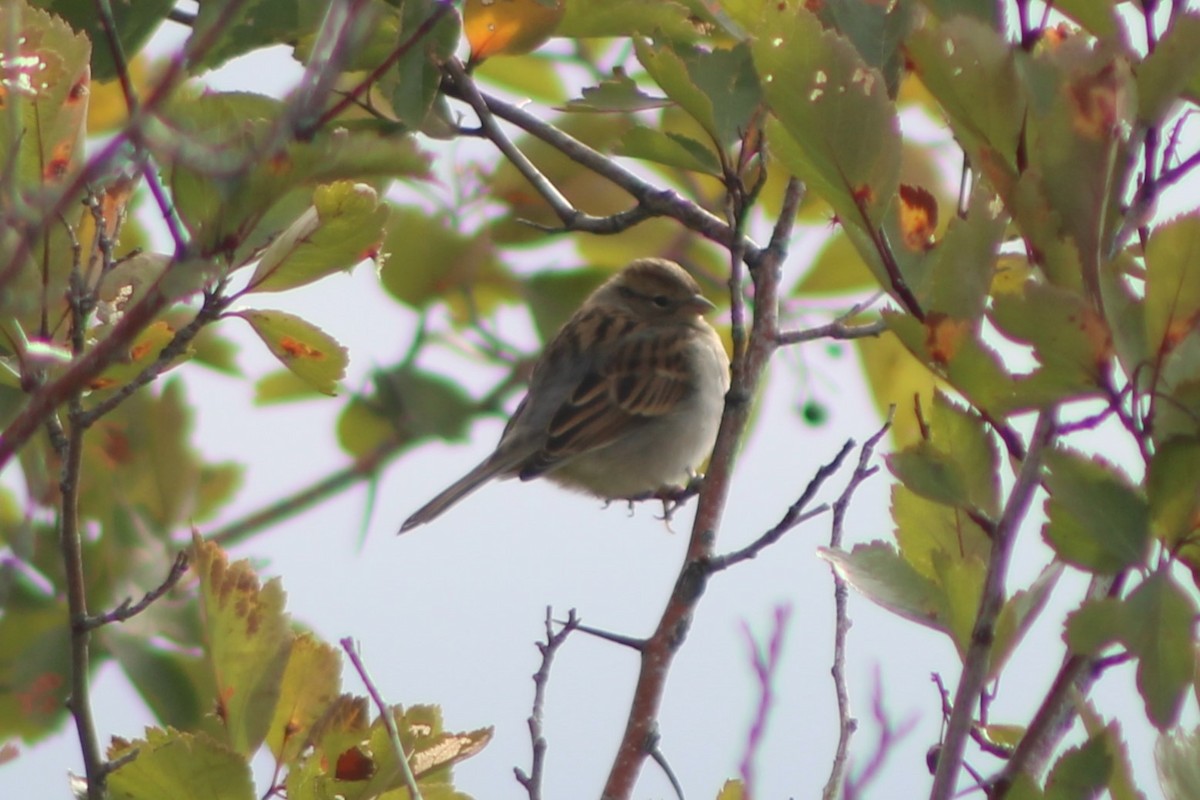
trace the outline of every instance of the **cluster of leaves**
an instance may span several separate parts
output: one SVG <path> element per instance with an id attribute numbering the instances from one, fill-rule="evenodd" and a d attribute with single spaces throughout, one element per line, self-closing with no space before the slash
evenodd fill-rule
<path id="1" fill-rule="evenodd" d="M 494 412 L 528 369 L 526 357 L 487 333 L 486 318 L 502 304 L 525 304 L 540 334 L 549 335 L 589 289 L 633 256 L 658 255 L 688 262 L 713 296 L 726 286 L 731 252 L 754 267 L 767 249 L 744 235 L 751 212 L 769 220 L 794 215 L 795 178 L 809 187 L 800 220 L 837 223 L 826 247 L 791 295 L 886 293 L 885 338 L 862 344 L 863 366 L 879 401 L 900 404 L 892 499 L 895 539 L 825 553 L 840 574 L 874 601 L 950 636 L 964 664 L 933 792 L 950 796 L 970 733 L 1010 756 L 994 786 L 1014 797 L 1081 797 L 1102 787 L 1129 794 L 1119 729 L 1087 718 L 1088 743 L 1063 755 L 1043 787 L 1033 761 L 1058 743 L 1047 723 L 1117 656 L 1135 659 L 1148 720 L 1159 729 L 1163 788 L 1177 798 L 1193 791 L 1198 736 L 1175 729 L 1189 689 L 1198 695 L 1194 576 L 1200 573 L 1200 518 L 1192 471 L 1200 460 L 1200 283 L 1189 263 L 1200 245 L 1200 216 L 1145 226 L 1162 190 L 1190 175 L 1196 157 L 1177 163 L 1179 106 L 1200 103 L 1200 16 L 1147 2 L 1121 16 L 1116 0 L 1061 1 L 1062 26 L 1032 25 L 1027 0 L 1014 0 L 1016 36 L 997 3 L 966 0 L 831 1 L 468 0 L 462 18 L 450 2 L 251 0 L 201 3 L 182 54 L 153 73 L 132 58 L 173 10 L 164 0 L 135 5 L 49 0 L 1 8 L 1 75 L 4 221 L 0 234 L 0 466 L 18 454 L 31 505 L 57 515 L 24 514 L 0 489 L 0 541 L 15 557 L 0 570 L 0 737 L 40 738 L 61 722 L 72 673 L 116 658 L 165 727 L 113 748 L 112 792 L 134 797 L 161 771 L 222 794 L 252 792 L 244 761 L 265 742 L 283 769 L 288 797 L 330 796 L 329 775 L 364 779 L 337 793 L 363 797 L 398 788 L 380 723 L 367 725 L 364 701 L 338 699 L 336 654 L 284 621 L 281 593 L 197 542 L 201 611 L 170 594 L 129 624 L 96 626 L 89 664 L 78 664 L 81 616 L 155 582 L 170 561 L 172 538 L 185 523 L 210 519 L 233 496 L 238 465 L 206 463 L 189 444 L 182 384 L 145 387 L 185 360 L 237 373 L 222 325 L 248 323 L 286 370 L 258 382 L 263 403 L 336 393 L 348 359 L 343 347 L 308 320 L 243 302 L 308 285 L 374 257 L 386 293 L 418 314 L 440 305 L 503 376 L 479 398 L 417 364 L 448 337 L 424 324 L 408 355 L 344 405 L 338 442 L 372 470 L 422 437 L 461 438 L 473 417 Z M 1066 565 L 1094 575 L 1093 590 L 1066 622 L 1063 674 L 1028 728 L 986 720 L 983 686 L 1000 676 Z M 402 205 L 387 197 L 393 183 L 425 180 L 433 169 L 417 138 L 487 137 L 509 160 L 443 202 Z M 188 79 L 235 56 L 285 41 L 306 70 L 289 99 L 205 91 Z M 968 165 L 959 198 L 931 177 L 931 154 L 900 136 L 905 108 L 948 123 Z M 1046 492 L 1043 537 L 1057 557 L 1031 585 L 1007 596 L 1004 579 L 1017 532 L 1039 490 Z M 1119 466 L 1084 453 L 1085 435 L 1105 421 L 1127 435 L 1142 463 Z M 544 229 L 574 230 L 581 269 L 511 269 L 516 253 L 532 262 L 552 248 Z M 150 254 L 128 204 L 138 197 L 159 205 L 175 251 Z M 406 752 L 429 750 L 443 735 L 433 713 L 412 709 L 398 720 Z M 538 114 L 480 93 L 478 83 L 499 86 L 557 109 Z M 493 58 L 534 49 L 552 33 L 571 44 L 554 57 Z M 1129 46 L 1128 20 L 1143 18 L 1146 50 Z M 563 76 L 571 70 L 593 85 L 568 98 Z M 1003 353 L 1031 353 L 1035 368 L 1020 373 Z M 476 112 L 479 129 L 460 127 L 461 103 Z M 464 35 L 472 53 L 465 67 L 453 57 Z M 509 142 L 497 117 L 525 131 Z M 1023 418 L 1037 414 L 1035 433 L 1022 436 Z M 85 158 L 86 138 L 110 135 Z"/>
<path id="2" fill-rule="evenodd" d="M 218 546 L 195 537 L 190 553 L 200 598 L 198 618 L 193 602 L 186 606 L 205 644 L 203 657 L 167 663 L 194 671 L 201 685 L 201 696 L 181 698 L 170 695 L 178 686 L 165 677 L 164 661 L 143 664 L 139 685 L 156 694 L 164 710 L 159 716 L 176 724 L 150 728 L 137 740 L 114 739 L 107 752 L 110 763 L 120 764 L 108 778 L 109 797 L 134 799 L 168 795 L 180 798 L 257 798 L 249 762 L 264 745 L 274 761 L 272 792 L 284 792 L 290 798 L 405 798 L 410 796 L 388 729 L 381 716 L 372 720 L 368 698 L 340 693 L 341 663 L 339 651 L 308 633 L 297 633 L 284 611 L 284 593 L 278 578 L 261 585 L 246 561 L 230 563 Z M 465 798 L 450 785 L 450 766 L 481 750 L 491 738 L 490 728 L 457 735 L 443 731 L 440 710 L 434 706 L 390 707 L 411 772 L 424 798 Z"/>

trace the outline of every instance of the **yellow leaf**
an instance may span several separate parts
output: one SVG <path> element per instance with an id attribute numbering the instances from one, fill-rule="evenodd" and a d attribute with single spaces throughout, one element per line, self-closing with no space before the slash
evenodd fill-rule
<path id="1" fill-rule="evenodd" d="M 565 0 L 467 0 L 463 13 L 463 28 L 471 49 L 470 62 L 477 63 L 493 55 L 516 55 L 533 51 L 551 36 L 561 20 L 565 9 Z"/>

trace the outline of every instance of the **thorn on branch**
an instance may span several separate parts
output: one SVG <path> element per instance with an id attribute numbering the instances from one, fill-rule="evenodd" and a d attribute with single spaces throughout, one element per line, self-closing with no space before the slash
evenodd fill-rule
<path id="1" fill-rule="evenodd" d="M 148 607 L 165 594 L 178 582 L 188 568 L 188 556 L 186 551 L 180 551 L 176 556 L 166 577 L 159 585 L 144 594 L 140 600 L 134 603 L 131 598 L 127 598 L 113 610 L 105 613 L 84 618 L 81 625 L 87 630 L 92 630 L 114 622 L 123 622 L 145 611 Z"/>

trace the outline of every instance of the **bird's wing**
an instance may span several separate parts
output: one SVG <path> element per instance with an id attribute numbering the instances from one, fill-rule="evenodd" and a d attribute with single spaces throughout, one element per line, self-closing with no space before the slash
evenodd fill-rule
<path id="1" fill-rule="evenodd" d="M 600 448 L 635 430 L 647 421 L 671 412 L 689 394 L 693 381 L 685 356 L 686 337 L 653 331 L 620 337 L 606 349 L 603 357 L 586 370 L 550 418 L 542 447 L 522 464 L 519 474 L 523 481 L 538 476 L 560 463 L 586 452 Z"/>

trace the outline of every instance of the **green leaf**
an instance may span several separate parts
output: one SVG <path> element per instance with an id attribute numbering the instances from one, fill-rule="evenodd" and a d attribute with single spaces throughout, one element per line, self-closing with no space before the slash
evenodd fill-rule
<path id="1" fill-rule="evenodd" d="M 1151 517 L 1156 536 L 1169 546 L 1174 546 L 1195 532 L 1200 516 L 1200 498 L 1196 491 L 1196 476 L 1200 474 L 1200 439 L 1176 437 L 1168 440 L 1154 452 L 1149 468 L 1147 491 Z"/>
<path id="2" fill-rule="evenodd" d="M 998 28 L 1003 23 L 1001 8 L 995 3 L 990 0 L 922 0 L 923 4 L 930 8 L 939 18 L 949 21 L 960 15 L 976 18 L 994 28 Z M 1086 3 L 1090 0 L 1081 0 Z"/>
<path id="3" fill-rule="evenodd" d="M 292 644 L 280 684 L 278 701 L 266 735 L 266 745 L 279 763 L 293 762 L 308 744 L 308 732 L 339 695 L 341 671 L 341 658 L 337 650 L 307 632 L 296 637 Z"/>
<path id="4" fill-rule="evenodd" d="M 255 405 L 264 406 L 281 403 L 312 399 L 323 395 L 308 382 L 302 379 L 289 369 L 281 369 L 266 375 L 255 382 L 255 394 L 254 401 Z"/>
<path id="5" fill-rule="evenodd" d="M 1149 577 L 1126 599 L 1126 612 L 1130 621 L 1126 627 L 1126 644 L 1138 657 L 1137 686 L 1145 704 L 1147 718 L 1163 732 L 1177 722 L 1186 691 L 1192 682 L 1196 666 L 1196 656 L 1192 633 L 1196 607 L 1190 596 L 1178 585 L 1167 571 L 1159 570 Z"/>
<path id="6" fill-rule="evenodd" d="M 289 41 L 294 42 L 309 31 L 301 22 L 301 0 L 249 0 L 239 3 L 228 0 L 208 0 L 200 4 L 192 30 L 192 38 L 197 41 L 212 36 L 212 44 L 193 65 L 197 72 L 214 68 L 233 58 L 257 49 Z M 219 35 L 214 35 L 214 29 L 219 26 Z"/>
<path id="7" fill-rule="evenodd" d="M 1090 655 L 1099 655 L 1104 648 L 1127 638 L 1128 618 L 1125 604 L 1115 597 L 1086 600 L 1079 609 L 1070 613 L 1067 619 L 1064 632 L 1064 639 L 1072 653 Z"/>
<path id="8" fill-rule="evenodd" d="M 1116 35 L 1124 29 L 1116 10 L 1117 0 L 1057 0 L 1055 8 L 1080 25 L 1098 38 L 1104 38 Z"/>
<path id="9" fill-rule="evenodd" d="M 999 209 L 997 198 L 981 183 L 972 193 L 967 218 L 953 217 L 942 240 L 937 243 L 924 285 L 918 286 L 917 296 L 926 312 L 941 313 L 956 319 L 977 320 L 982 316 L 991 284 L 998 250 L 1009 217 Z"/>
<path id="10" fill-rule="evenodd" d="M 128 59 L 134 58 L 175 5 L 174 0 L 141 0 L 136 3 L 109 3 L 114 23 L 113 28 L 120 43 L 123 54 Z M 94 0 L 34 0 L 33 5 L 39 6 L 62 18 L 75 29 L 84 33 L 91 42 L 106 42 L 103 26 Z M 118 76 L 110 46 L 101 46 L 93 49 L 91 56 L 91 78 L 98 82 L 110 80 Z"/>
<path id="11" fill-rule="evenodd" d="M 845 581 L 857 591 L 875 603 L 904 618 L 943 632 L 948 631 L 945 615 L 945 598 L 936 584 L 919 573 L 888 544 L 878 541 L 857 545 L 849 552 L 820 547 L 818 555 L 829 563 Z"/>
<path id="12" fill-rule="evenodd" d="M 478 405 L 469 398 L 458 384 L 442 376 L 405 365 L 392 371 L 375 373 L 378 404 L 374 411 L 396 421 L 412 437 L 430 436 L 452 441 L 464 441 L 469 423 L 478 411 Z"/>
<path id="13" fill-rule="evenodd" d="M 391 210 L 382 251 L 386 257 L 380 269 L 380 278 L 384 288 L 396 299 L 414 308 L 424 308 L 438 301 L 446 301 L 465 314 L 467 308 L 474 308 L 476 314 L 487 314 L 499 300 L 509 295 L 513 282 L 497 259 L 493 242 L 485 235 L 465 236 L 444 217 L 431 217 L 417 208 L 393 206 Z M 471 303 L 463 302 L 468 295 Z"/>
<path id="14" fill-rule="evenodd" d="M 1153 230 L 1146 246 L 1146 276 L 1145 312 L 1146 340 L 1151 352 L 1156 354 L 1170 352 L 1195 326 L 1200 314 L 1200 271 L 1193 268 L 1200 258 L 1200 215 L 1192 214 L 1174 220 Z"/>
<path id="15" fill-rule="evenodd" d="M 1157 770 L 1161 787 L 1167 800 L 1192 800 L 1200 796 L 1200 728 L 1195 728 L 1190 734 L 1179 730 L 1161 733 L 1156 743 L 1154 753 Z"/>
<path id="16" fill-rule="evenodd" d="M 134 687 L 152 711 L 160 724 L 182 728 L 196 728 L 211 709 L 211 683 L 201 677 L 202 660 L 194 655 L 156 646 L 153 642 L 140 636 L 106 631 L 103 638 L 106 648 L 113 654 Z"/>
<path id="17" fill-rule="evenodd" d="M 5 643 L 0 652 L 0 741 L 18 737 L 28 742 L 38 741 L 60 728 L 66 714 L 66 701 L 69 690 L 70 658 L 69 630 L 63 625 L 68 616 L 64 600 L 60 604 L 44 598 L 44 589 L 39 589 L 37 601 L 16 604 L 11 596 L 6 599 L 4 615 L 0 616 L 0 639 Z"/>
<path id="18" fill-rule="evenodd" d="M 690 10 L 685 6 L 671 0 L 658 0 L 650 4 L 642 0 L 603 0 L 603 2 L 565 2 L 566 11 L 556 31 L 556 36 L 582 39 L 598 37 L 627 37 L 635 34 L 662 35 L 674 41 L 689 41 L 697 38 L 699 32 L 690 19 Z"/>
<path id="19" fill-rule="evenodd" d="M 1045 568 L 1027 589 L 1019 590 L 1005 601 L 995 626 L 994 644 L 989 655 L 989 681 L 998 678 L 1011 655 L 1019 645 L 1025 634 L 1032 626 L 1044 608 L 1055 585 L 1063 570 L 1061 562 L 1055 562 Z"/>
<path id="20" fill-rule="evenodd" d="M 880 282 L 870 270 L 844 230 L 840 227 L 825 239 L 820 251 L 794 289 L 792 294 L 800 296 L 855 293 L 878 287 Z"/>
<path id="21" fill-rule="evenodd" d="M 896 97 L 905 64 L 902 46 L 919 17 L 915 2 L 889 3 L 865 3 L 853 1 L 825 3 L 820 12 L 828 16 L 836 29 L 850 40 L 868 65 L 879 70 L 887 82 L 889 96 Z"/>
<path id="22" fill-rule="evenodd" d="M 331 337 L 313 324 L 287 312 L 262 310 L 245 310 L 231 313 L 247 321 L 275 356 L 286 367 L 318 391 L 331 396 L 336 394 L 337 383 L 344 377 L 348 359 L 347 351 Z"/>
<path id="23" fill-rule="evenodd" d="M 434 27 L 404 53 L 393 68 L 380 81 L 380 89 L 389 100 L 396 118 L 412 129 L 423 129 L 434 108 L 439 92 L 441 77 L 440 64 L 452 57 L 461 35 L 461 20 L 458 13 L 444 13 Z M 404 41 L 417 34 L 442 4 L 432 0 L 405 0 L 400 11 L 400 30 L 397 38 L 392 39 L 393 44 Z M 391 17 L 385 19 L 393 24 Z"/>
<path id="24" fill-rule="evenodd" d="M 337 440 L 343 451 L 356 458 L 368 454 L 389 441 L 396 439 L 401 433 L 396 422 L 382 416 L 369 401 L 355 397 L 346 406 L 338 417 L 337 428 Z"/>
<path id="25" fill-rule="evenodd" d="M 978 164 L 1003 194 L 1005 185 L 1017 176 L 1017 150 L 1025 114 L 1025 98 L 1014 60 L 1014 52 L 993 20 L 983 21 L 967 15 L 949 16 L 943 24 L 919 29 L 908 39 L 906 51 L 913 63 L 913 70 L 942 107 L 957 139 L 970 155 L 973 164 Z M 995 3 L 987 2 L 982 5 L 995 7 Z"/>
<path id="26" fill-rule="evenodd" d="M 191 556 L 192 568 L 199 579 L 206 655 L 215 680 L 218 715 L 233 751 L 247 756 L 255 751 L 266 737 L 281 695 L 283 678 L 294 638 L 284 611 L 284 594 L 279 579 L 273 579 L 262 586 L 247 561 L 230 563 L 218 546 L 194 534 Z"/>
<path id="27" fill-rule="evenodd" d="M 377 192 L 366 184 L 343 181 L 318 187 L 313 194 L 313 205 L 271 243 L 264 252 L 245 291 L 262 292 L 281 291 L 308 284 L 339 271 L 348 270 L 363 260 L 376 254 L 381 243 L 384 224 L 388 217 L 388 207 L 380 204 Z"/>
<path id="28" fill-rule="evenodd" d="M 990 556 L 991 542 L 987 534 L 964 511 L 920 497 L 902 484 L 894 484 L 892 488 L 892 516 L 896 526 L 895 537 L 903 558 L 925 577 L 935 581 L 939 578 L 935 565 L 935 558 L 945 557 L 986 562 Z"/>
<path id="29" fill-rule="evenodd" d="M 947 396 L 939 392 L 935 396 L 928 424 L 931 438 L 919 442 L 888 458 L 888 465 L 896 476 L 912 491 L 935 502 L 981 512 L 994 518 L 998 513 L 998 481 L 999 455 L 982 419 L 950 402 Z"/>
<path id="30" fill-rule="evenodd" d="M 960 658 L 965 660 L 970 647 L 986 574 L 986 561 L 979 558 L 962 558 L 940 552 L 934 554 L 933 562 L 939 586 L 944 597 L 944 619 L 947 631 L 955 645 Z"/>
<path id="31" fill-rule="evenodd" d="M 613 151 L 618 155 L 651 161 L 668 166 L 711 175 L 719 175 L 721 170 L 720 163 L 710 148 L 695 139 L 676 133 L 667 133 L 645 126 L 637 126 L 627 131 Z"/>
<path id="32" fill-rule="evenodd" d="M 1113 762 L 1109 750 L 1108 736 L 1106 731 L 1091 737 L 1083 746 L 1067 749 L 1052 768 L 1047 782 L 1045 796 L 1047 800 L 1095 800 L 1106 787 L 1113 768 Z"/>
<path id="33" fill-rule="evenodd" d="M 1019 398 L 1026 403 L 1037 406 L 1067 398 L 1078 399 L 1079 395 L 1098 393 L 1109 368 L 1112 354 L 1112 337 L 1107 325 L 1081 293 L 1046 283 L 1026 282 L 1020 292 L 1006 293 L 994 298 L 992 318 L 1001 332 L 1020 342 L 1031 344 L 1040 367 L 1018 381 L 1016 389 Z"/>
<path id="34" fill-rule="evenodd" d="M 850 43 L 834 33 L 823 30 L 815 17 L 795 0 L 768 4 L 751 47 L 764 94 L 779 124 L 768 124 L 768 141 L 785 166 L 828 201 L 843 223 L 868 228 L 878 224 L 897 191 L 901 145 L 895 108 L 879 72 L 867 66 Z"/>
<path id="35" fill-rule="evenodd" d="M 1056 450 L 1046 454 L 1044 461 L 1049 471 L 1044 482 L 1050 497 L 1046 504 L 1048 520 L 1043 529 L 1043 536 L 1061 559 L 1092 572 L 1111 574 L 1128 567 L 1144 563 L 1149 541 L 1149 509 L 1142 495 L 1122 477 L 1114 467 L 1069 451 Z"/>
<path id="36" fill-rule="evenodd" d="M 749 49 L 745 44 L 729 49 L 681 49 L 667 45 L 655 47 L 642 38 L 634 42 L 639 61 L 664 92 L 703 127 L 716 145 L 727 146 L 740 139 L 750 127 L 751 119 L 761 103 L 760 90 L 754 72 Z"/>
<path id="37" fill-rule="evenodd" d="M 1159 124 L 1175 102 L 1179 100 L 1181 92 L 1200 67 L 1200 15 L 1186 12 L 1176 18 L 1158 41 L 1154 49 L 1137 68 L 1138 119 L 1147 124 Z"/>
<path id="38" fill-rule="evenodd" d="M 665 107 L 673 102 L 670 98 L 647 95 L 637 86 L 636 82 L 623 72 L 614 70 L 612 77 L 606 79 L 596 86 L 582 88 L 580 98 L 569 100 L 562 109 L 566 111 L 589 112 L 640 111 Z"/>
<path id="39" fill-rule="evenodd" d="M 148 728 L 144 738 L 117 744 L 109 749 L 108 758 L 113 761 L 136 749 L 137 756 L 125 762 L 107 777 L 108 794 L 114 800 L 161 800 L 168 797 L 174 800 L 209 800 L 220 797 L 224 800 L 253 800 L 256 796 L 249 765 L 245 758 L 222 743 L 203 733 L 189 733 L 170 729 Z"/>

